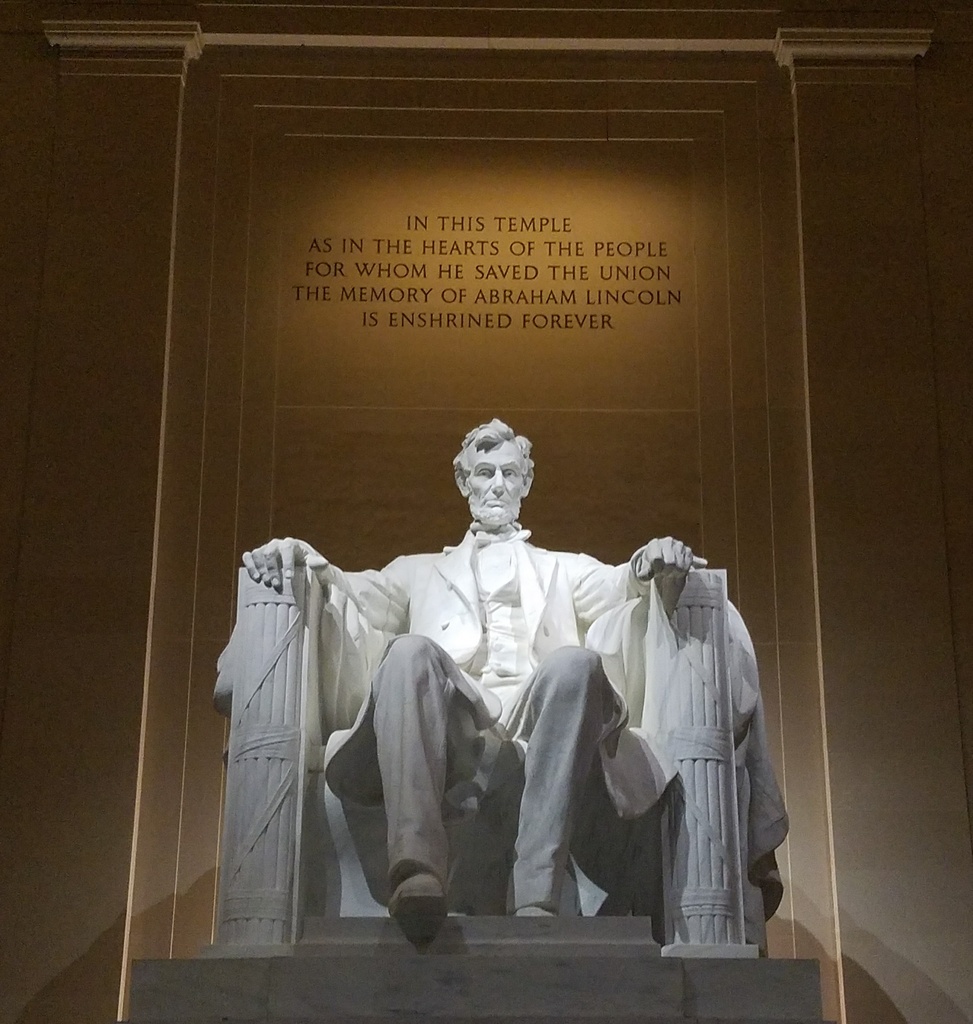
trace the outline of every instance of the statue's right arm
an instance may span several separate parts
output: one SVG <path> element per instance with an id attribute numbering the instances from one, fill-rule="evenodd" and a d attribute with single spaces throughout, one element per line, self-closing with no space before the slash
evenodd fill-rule
<path id="1" fill-rule="evenodd" d="M 323 585 L 337 589 L 348 597 L 371 626 L 383 632 L 398 633 L 407 631 L 409 602 L 408 574 L 401 572 L 400 564 L 405 560 L 399 558 L 382 571 L 344 572 L 306 542 L 295 538 L 274 539 L 243 556 L 244 565 L 253 580 L 281 592 L 284 580 L 292 578 L 296 566 L 305 566 Z"/>

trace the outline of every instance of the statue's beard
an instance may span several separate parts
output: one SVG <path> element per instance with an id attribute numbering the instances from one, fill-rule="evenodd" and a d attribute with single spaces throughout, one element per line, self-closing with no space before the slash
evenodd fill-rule
<path id="1" fill-rule="evenodd" d="M 471 514 L 474 521 L 491 530 L 495 530 L 515 523 L 519 515 L 520 509 L 520 501 L 507 504 L 492 504 L 493 498 L 481 499 L 471 496 L 469 504 Z"/>

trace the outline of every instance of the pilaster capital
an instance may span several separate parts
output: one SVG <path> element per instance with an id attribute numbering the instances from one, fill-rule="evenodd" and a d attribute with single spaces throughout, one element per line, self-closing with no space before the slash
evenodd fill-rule
<path id="1" fill-rule="evenodd" d="M 925 54 L 930 44 L 932 33 L 930 29 L 902 28 L 885 28 L 783 27 L 778 29 L 774 45 L 774 54 L 779 65 L 791 68 L 808 63 L 827 64 L 907 63 Z"/>
<path id="2" fill-rule="evenodd" d="M 98 68 L 90 68 L 83 73 L 108 73 L 135 75 L 156 75 L 177 74 L 184 78 L 187 63 L 201 56 L 204 39 L 198 22 L 152 20 L 140 21 L 108 20 L 49 20 L 43 22 L 43 29 L 50 44 L 59 48 L 62 56 L 68 63 L 66 70 L 71 71 L 75 61 L 97 62 Z"/>

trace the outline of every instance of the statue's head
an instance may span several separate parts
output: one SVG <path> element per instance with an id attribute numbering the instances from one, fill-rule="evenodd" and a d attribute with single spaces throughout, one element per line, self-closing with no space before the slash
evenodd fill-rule
<path id="1" fill-rule="evenodd" d="M 508 425 L 495 418 L 490 422 L 479 426 L 468 433 L 453 463 L 456 482 L 460 491 L 468 500 L 473 520 L 490 529 L 497 529 L 514 523 L 518 518 L 522 499 L 528 494 L 533 478 L 533 462 L 530 457 L 531 443 L 526 437 L 516 435 Z"/>

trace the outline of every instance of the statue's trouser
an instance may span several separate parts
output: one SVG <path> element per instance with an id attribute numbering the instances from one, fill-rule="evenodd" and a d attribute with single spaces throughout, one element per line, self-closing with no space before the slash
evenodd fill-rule
<path id="1" fill-rule="evenodd" d="M 393 887 L 416 870 L 430 871 L 446 886 L 448 843 L 443 817 L 443 797 L 448 786 L 468 772 L 475 755 L 476 740 L 457 727 L 457 691 L 450 679 L 458 671 L 447 653 L 426 637 L 406 636 L 393 641 L 373 681 L 374 729 L 388 822 L 390 882 Z M 520 701 L 518 737 L 527 741 L 513 878 L 515 907 L 536 906 L 557 911 L 576 811 L 598 747 L 614 709 L 613 693 L 597 654 L 581 648 L 561 648 L 540 663 Z"/>

